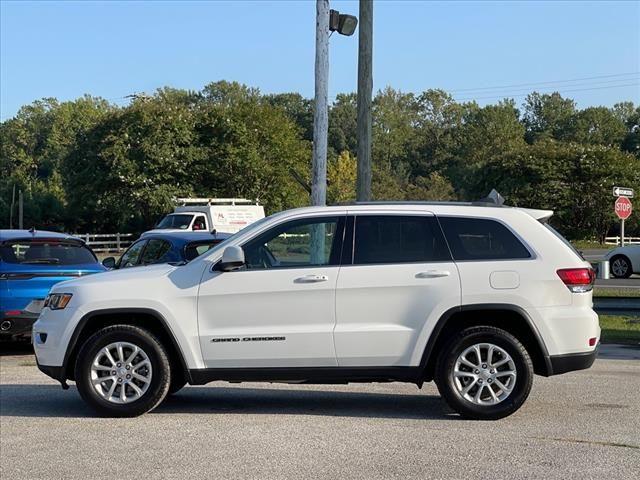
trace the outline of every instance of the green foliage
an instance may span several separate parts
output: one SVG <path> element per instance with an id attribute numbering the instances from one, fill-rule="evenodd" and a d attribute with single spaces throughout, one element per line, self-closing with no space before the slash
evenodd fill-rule
<path id="1" fill-rule="evenodd" d="M 200 92 L 163 88 L 151 95 L 139 95 L 127 106 L 119 107 L 89 95 L 67 103 L 47 98 L 23 107 L 15 117 L 0 123 L 0 229 L 8 226 L 13 187 L 25 193 L 25 226 L 57 228 L 69 231 L 139 231 L 149 228 L 160 216 L 171 210 L 175 196 L 238 196 L 260 199 L 269 213 L 309 203 L 308 195 L 291 174 L 309 180 L 313 131 L 313 101 L 294 93 L 264 95 L 257 89 L 235 82 L 220 81 L 208 84 Z M 617 228 L 610 191 L 614 184 L 640 189 L 640 108 L 627 101 L 610 108 L 596 107 L 578 110 L 574 101 L 557 94 L 530 94 L 520 110 L 511 99 L 482 107 L 474 103 L 458 103 L 443 90 L 428 90 L 417 95 L 386 88 L 376 94 L 373 103 L 373 194 L 375 199 L 408 200 L 477 200 L 495 188 L 513 205 L 555 209 L 554 224 L 573 238 L 600 238 Z M 356 94 L 338 94 L 329 111 L 328 200 L 331 204 L 355 199 L 356 164 Z M 627 224 L 629 234 L 640 234 L 640 216 L 634 214 Z"/>

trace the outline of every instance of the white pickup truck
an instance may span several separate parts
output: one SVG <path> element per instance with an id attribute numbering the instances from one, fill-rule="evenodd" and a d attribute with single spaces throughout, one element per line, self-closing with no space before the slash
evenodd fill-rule
<path id="1" fill-rule="evenodd" d="M 251 200 L 239 198 L 178 198 L 174 212 L 165 216 L 156 226 L 153 230 L 144 233 L 163 231 L 215 231 L 221 233 L 235 233 L 252 223 L 265 217 L 264 207 Z"/>

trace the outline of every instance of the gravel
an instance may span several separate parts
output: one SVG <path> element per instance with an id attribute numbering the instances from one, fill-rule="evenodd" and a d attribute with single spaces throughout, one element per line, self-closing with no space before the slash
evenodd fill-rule
<path id="1" fill-rule="evenodd" d="M 312 479 L 467 478 L 592 478 L 621 479 L 640 478 L 640 357 L 637 350 L 606 351 L 590 370 L 548 378 L 536 377 L 531 395 L 519 413 L 497 422 L 464 421 L 450 411 L 441 400 L 434 385 L 428 384 L 420 391 L 414 386 L 400 383 L 305 386 L 300 385 L 215 383 L 204 387 L 188 387 L 145 416 L 133 419 L 97 419 L 81 400 L 74 386 L 66 392 L 36 369 L 31 355 L 13 355 L 0 357 L 0 478 L 5 479 L 199 478 Z"/>

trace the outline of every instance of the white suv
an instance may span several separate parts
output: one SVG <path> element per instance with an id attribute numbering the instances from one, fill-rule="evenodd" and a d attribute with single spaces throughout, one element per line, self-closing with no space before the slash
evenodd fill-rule
<path id="1" fill-rule="evenodd" d="M 592 309 L 593 270 L 546 222 L 553 212 L 478 204 L 424 203 L 375 203 L 305 208 L 283 212 L 258 221 L 186 265 L 163 265 L 117 270 L 55 285 L 32 332 L 39 368 L 67 388 L 66 379 L 74 380 L 82 397 L 103 416 L 135 416 L 150 410 L 186 384 L 199 385 L 214 381 L 274 381 L 298 383 L 409 382 L 419 386 L 434 379 L 447 404 L 466 417 L 494 420 L 511 414 L 523 404 L 531 389 L 534 373 L 547 376 L 590 367 L 595 358 L 600 332 L 598 318 Z"/>

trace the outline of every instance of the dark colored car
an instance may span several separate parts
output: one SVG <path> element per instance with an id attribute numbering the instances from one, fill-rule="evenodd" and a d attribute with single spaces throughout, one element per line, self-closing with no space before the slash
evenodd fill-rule
<path id="1" fill-rule="evenodd" d="M 103 259 L 103 265 L 108 268 L 123 268 L 162 263 L 183 263 L 188 262 L 230 237 L 232 234 L 224 233 L 198 232 L 184 231 L 186 232 L 146 233 L 131 245 L 117 261 L 113 256 Z"/>
<path id="2" fill-rule="evenodd" d="M 81 239 L 64 234 L 45 231 L 37 231 L 33 230 L 0 230 L 0 339 L 7 340 L 30 336 L 32 326 L 41 311 L 44 299 L 53 285 L 59 282 L 86 275 L 106 271 L 94 254 Z"/>

